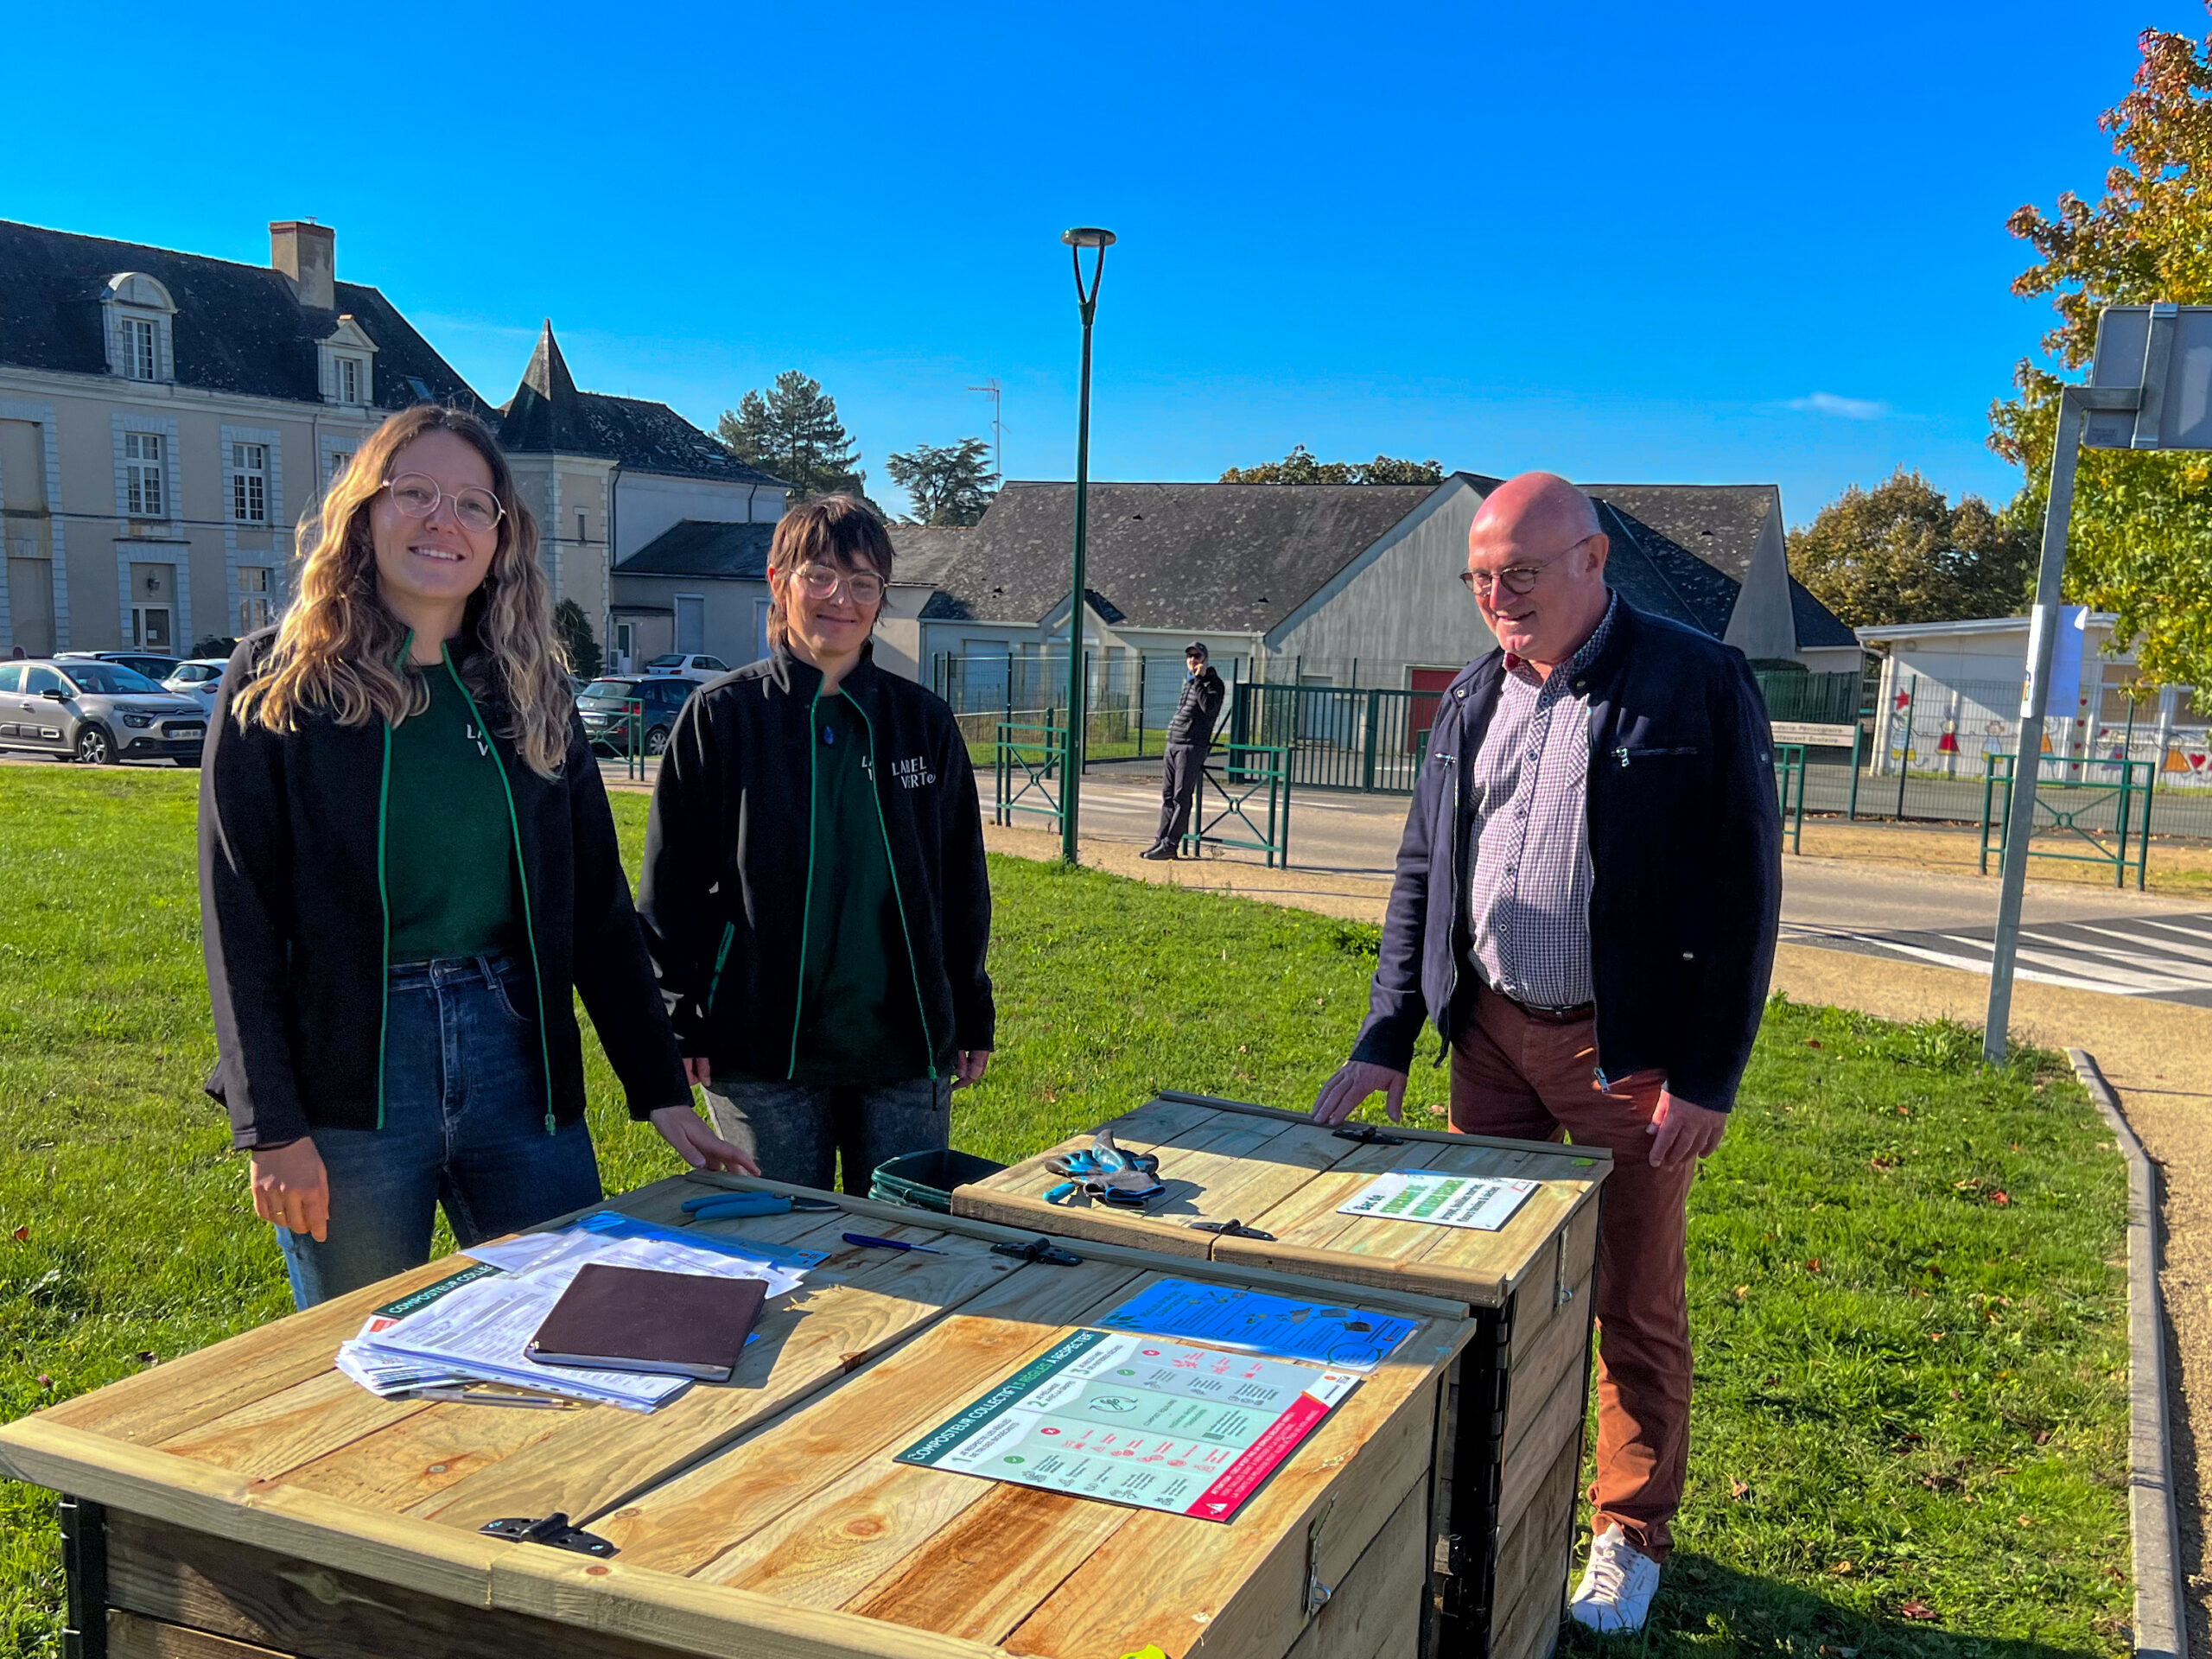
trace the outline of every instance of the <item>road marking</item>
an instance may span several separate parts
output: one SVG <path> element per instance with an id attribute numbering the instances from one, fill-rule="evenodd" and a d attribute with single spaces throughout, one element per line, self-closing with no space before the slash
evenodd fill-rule
<path id="1" fill-rule="evenodd" d="M 2016 975 L 2024 980 L 2112 995 L 2158 997 L 2201 1004 L 2212 991 L 2212 951 L 2127 931 L 2145 923 L 2199 938 L 2196 930 L 2141 918 L 2116 918 L 2100 923 L 2048 923 L 2022 930 L 2016 952 Z M 1798 942 L 1854 947 L 1987 976 L 1994 945 L 1987 933 L 1921 931 L 1880 932 L 1784 924 L 1783 936 Z M 2103 937 L 2120 941 L 2128 948 L 2104 943 Z"/>
<path id="2" fill-rule="evenodd" d="M 2164 950 L 2212 963 L 2212 948 L 2187 945 L 2163 941 L 2149 941 L 2159 944 Z M 2141 935 L 2126 932 L 2115 928 L 2093 923 L 2073 924 L 2088 931 L 2138 944 L 2146 943 Z"/>

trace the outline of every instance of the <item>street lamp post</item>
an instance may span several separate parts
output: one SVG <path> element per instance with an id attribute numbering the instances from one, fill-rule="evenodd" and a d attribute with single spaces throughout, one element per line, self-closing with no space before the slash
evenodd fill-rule
<path id="1" fill-rule="evenodd" d="M 1062 794 L 1062 858 L 1068 866 L 1078 863 L 1077 819 L 1085 735 L 1084 639 L 1088 457 L 1093 326 L 1105 250 L 1117 239 L 1112 232 L 1098 227 L 1077 227 L 1064 232 L 1061 240 L 1071 248 L 1082 329 L 1082 341 L 1070 629 L 1069 692 Z M 1088 289 L 1081 265 L 1081 251 L 1087 247 L 1096 251 Z"/>
<path id="2" fill-rule="evenodd" d="M 2212 450 L 2212 308 L 2163 304 L 2107 308 L 2102 311 L 2088 385 L 2063 387 L 2059 408 L 2026 665 L 2017 758 L 2013 766 L 2002 861 L 1999 918 L 1993 942 L 1992 983 L 1985 1027 L 1985 1060 L 1994 1065 L 2005 1058 L 2024 887 L 2038 779 L 2078 453 L 2081 448 L 2142 450 Z"/>

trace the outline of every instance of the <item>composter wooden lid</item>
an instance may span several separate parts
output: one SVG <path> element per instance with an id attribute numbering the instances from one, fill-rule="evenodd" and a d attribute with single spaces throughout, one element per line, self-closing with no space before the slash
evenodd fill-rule
<path id="1" fill-rule="evenodd" d="M 1063 1179 L 1046 1168 L 1050 1157 L 1090 1145 L 1086 1134 L 952 1193 L 954 1214 L 1212 1261 L 1262 1266 L 1359 1285 L 1403 1288 L 1484 1307 L 1499 1307 L 1529 1277 L 1550 1272 L 1567 1286 L 1578 1282 L 1594 1248 L 1597 1192 L 1611 1170 L 1611 1154 L 1603 1148 L 1478 1137 L 1388 1125 L 1376 1131 L 1395 1143 L 1345 1137 L 1300 1114 L 1213 1097 L 1168 1092 L 1107 1124 L 1124 1149 L 1157 1154 L 1164 1192 L 1137 1211 L 1078 1197 L 1065 1204 L 1047 1203 L 1042 1195 Z M 1378 1174 L 1405 1168 L 1535 1180 L 1543 1184 L 1497 1232 L 1341 1215 L 1338 1209 Z M 1270 1241 L 1195 1230 L 1192 1223 L 1233 1221 L 1275 1236 Z"/>
<path id="2" fill-rule="evenodd" d="M 1454 1303 L 1379 1290 L 1357 1302 L 1421 1322 L 1225 1522 L 1107 1504 L 898 1462 L 897 1454 L 1052 1344 L 1163 1276 L 1194 1276 L 1318 1300 L 1331 1287 L 1254 1268 L 1167 1259 L 1111 1243 L 1079 1244 L 1074 1266 L 995 1254 L 1038 1235 L 836 1197 L 840 1212 L 702 1223 L 700 1230 L 829 1251 L 798 1291 L 770 1302 L 730 1383 L 696 1386 L 651 1415 L 603 1407 L 556 1412 L 372 1397 L 331 1368 L 334 1351 L 373 1308 L 455 1270 L 437 1262 L 0 1427 L 0 1471 L 108 1506 L 108 1602 L 120 1620 L 201 1624 L 255 1650 L 345 1654 L 550 1651 L 617 1659 L 669 1659 L 672 1653 L 815 1659 L 1093 1659 L 1146 1646 L 1280 1659 L 1315 1616 L 1308 1584 L 1337 1585 L 1393 1516 L 1421 1510 L 1441 1380 L 1477 1328 Z M 620 1549 L 606 1559 L 483 1535 L 485 1522 L 560 1514 Z M 664 1181 L 608 1205 L 666 1224 L 702 1185 L 796 1191 L 727 1176 Z M 941 1253 L 855 1248 L 842 1238 L 855 1224 Z"/>

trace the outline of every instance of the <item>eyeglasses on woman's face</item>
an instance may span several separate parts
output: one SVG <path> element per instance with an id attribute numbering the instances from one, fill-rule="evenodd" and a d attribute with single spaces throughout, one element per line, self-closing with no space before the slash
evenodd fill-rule
<path id="1" fill-rule="evenodd" d="M 829 601 L 841 592 L 855 604 L 868 607 L 880 603 L 887 588 L 880 575 L 863 571 L 843 571 L 822 564 L 808 564 L 793 572 L 793 579 L 806 596 L 817 601 Z"/>
<path id="2" fill-rule="evenodd" d="M 411 473 L 398 475 L 385 483 L 396 507 L 407 518 L 420 519 L 429 518 L 442 499 L 450 503 L 454 518 L 464 531 L 482 534 L 494 530 L 504 516 L 504 510 L 492 491 L 472 486 L 448 495 L 435 480 L 423 474 Z"/>
<path id="3" fill-rule="evenodd" d="M 1545 572 L 1592 538 L 1586 536 L 1541 563 L 1510 566 L 1494 572 L 1471 570 L 1459 572 L 1458 580 L 1479 599 L 1488 598 L 1497 586 L 1515 595 L 1526 595 L 1535 589 Z"/>

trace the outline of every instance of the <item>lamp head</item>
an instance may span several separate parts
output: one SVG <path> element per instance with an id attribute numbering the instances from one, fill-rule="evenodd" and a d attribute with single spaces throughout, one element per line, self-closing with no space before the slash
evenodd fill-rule
<path id="1" fill-rule="evenodd" d="M 1065 231 L 1061 238 L 1064 244 L 1077 248 L 1090 247 L 1102 250 L 1113 245 L 1118 239 L 1110 230 L 1091 226 L 1078 226 Z"/>

